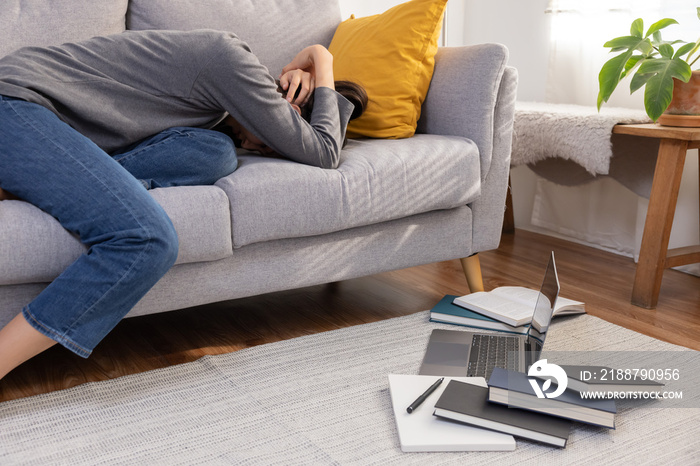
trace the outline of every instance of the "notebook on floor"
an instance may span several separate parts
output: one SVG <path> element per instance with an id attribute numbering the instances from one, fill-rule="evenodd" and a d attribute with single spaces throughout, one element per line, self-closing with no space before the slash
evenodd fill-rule
<path id="1" fill-rule="evenodd" d="M 398 439 L 403 452 L 434 451 L 512 451 L 517 447 L 513 436 L 460 423 L 434 416 L 435 404 L 452 378 L 447 377 L 438 388 L 416 410 L 409 414 L 406 409 L 424 390 L 439 378 L 430 376 L 389 374 L 388 378 L 390 394 L 397 427 Z M 487 388 L 484 378 L 456 378 L 455 380 Z"/>
<path id="2" fill-rule="evenodd" d="M 510 370 L 525 372 L 529 366 L 539 359 L 560 289 L 553 251 L 549 259 L 528 331 L 525 335 L 511 335 L 453 330 L 435 329 L 431 334 L 423 361 L 419 371 L 420 375 L 434 375 L 458 377 L 484 377 L 488 380 L 494 367 L 499 367 Z"/>

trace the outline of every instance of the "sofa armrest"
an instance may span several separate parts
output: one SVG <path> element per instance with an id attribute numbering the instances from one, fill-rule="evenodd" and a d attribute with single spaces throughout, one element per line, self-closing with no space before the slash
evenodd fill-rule
<path id="1" fill-rule="evenodd" d="M 482 44 L 469 46 L 440 48 L 437 53 L 434 73 L 426 99 L 423 105 L 417 131 L 423 133 L 451 135 L 465 137 L 475 142 L 479 149 L 481 161 L 481 176 L 482 182 L 488 173 L 491 162 L 494 134 L 494 115 L 499 90 L 508 58 L 508 51 L 505 46 L 498 44 Z"/>
<path id="2" fill-rule="evenodd" d="M 426 133 L 452 135 L 468 138 L 475 142 L 479 149 L 481 173 L 481 195 L 471 204 L 473 232 L 472 253 L 498 248 L 503 220 L 508 183 L 518 76 L 515 68 L 506 66 L 509 51 L 501 44 L 482 44 L 472 46 L 438 49 L 435 70 L 429 91 L 423 106 L 418 131 Z"/>
<path id="3" fill-rule="evenodd" d="M 509 181 L 510 166 L 518 76 L 516 68 L 506 67 L 500 86 L 494 114 L 494 134 L 492 150 L 493 154 L 489 170 L 482 184 L 480 196 L 471 205 L 473 216 L 473 252 L 482 251 L 497 248 L 499 244 L 502 228 L 505 209 L 505 202 Z"/>

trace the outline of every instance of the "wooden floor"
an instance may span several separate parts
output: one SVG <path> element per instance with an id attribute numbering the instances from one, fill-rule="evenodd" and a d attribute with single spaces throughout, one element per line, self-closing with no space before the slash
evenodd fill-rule
<path id="1" fill-rule="evenodd" d="M 466 294 L 468 290 L 459 261 L 455 260 L 331 284 L 243 299 L 167 313 L 126 319 L 99 345 L 89 359 L 82 359 L 60 347 L 55 347 L 17 368 L 0 382 L 0 400 L 9 400 L 71 387 L 85 382 L 102 380 L 191 361 L 207 354 L 219 354 L 274 341 L 405 315 L 429 309 L 445 294 Z M 563 296 L 586 302 L 588 313 L 625 327 L 666 341 L 700 350 L 700 278 L 670 270 L 665 272 L 657 310 L 645 310 L 629 304 L 635 267 L 631 259 L 542 235 L 517 230 L 514 234 L 504 235 L 499 249 L 480 254 L 486 290 L 503 285 L 522 285 L 539 288 L 550 250 L 555 252 Z"/>

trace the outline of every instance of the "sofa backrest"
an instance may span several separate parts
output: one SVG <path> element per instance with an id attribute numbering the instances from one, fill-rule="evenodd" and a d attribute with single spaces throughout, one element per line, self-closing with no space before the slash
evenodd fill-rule
<path id="1" fill-rule="evenodd" d="M 34 45 L 41 46 L 88 39 L 94 36 L 119 33 L 127 29 L 167 29 L 188 30 L 205 28 L 232 31 L 249 44 L 254 52 L 275 77 L 302 47 L 318 43 L 328 46 L 341 19 L 338 0 L 2 0 L 0 11 L 0 57 L 24 46 Z"/>
<path id="2" fill-rule="evenodd" d="M 263 64 L 267 66 L 273 76 L 277 77 L 282 68 L 304 47 L 318 43 L 328 46 L 341 18 L 338 0 L 130 0 L 127 16 L 127 29 L 139 30 L 148 29 L 174 29 L 178 30 L 213 29 L 228 31 L 235 33 L 248 44 Z"/>
<path id="3" fill-rule="evenodd" d="M 59 44 L 66 42 L 86 39 L 98 35 L 105 35 L 123 32 L 125 28 L 125 18 L 128 0 L 2 0 L 0 11 L 0 57 L 24 46 L 39 46 Z"/>

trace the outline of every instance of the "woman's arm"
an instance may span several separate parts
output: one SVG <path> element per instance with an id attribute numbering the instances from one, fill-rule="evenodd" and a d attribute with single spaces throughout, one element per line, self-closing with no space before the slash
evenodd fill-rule
<path id="1" fill-rule="evenodd" d="M 277 91 L 277 85 L 269 72 L 252 53 L 248 46 L 232 35 L 222 45 L 214 57 L 200 73 L 191 94 L 195 98 L 227 111 L 238 123 L 275 152 L 293 161 L 323 168 L 333 168 L 337 167 L 347 124 L 354 107 L 350 102 L 333 89 L 332 55 L 321 46 L 314 46 L 303 49 L 285 69 L 301 69 L 313 75 L 316 85 L 310 122 L 305 121 L 293 107 Z"/>
<path id="2" fill-rule="evenodd" d="M 282 73 L 285 73 L 295 69 L 300 69 L 309 72 L 314 78 L 317 87 L 329 87 L 335 91 L 333 69 L 333 56 L 326 48 L 320 45 L 312 45 L 300 51 L 291 62 L 283 68 Z"/>

